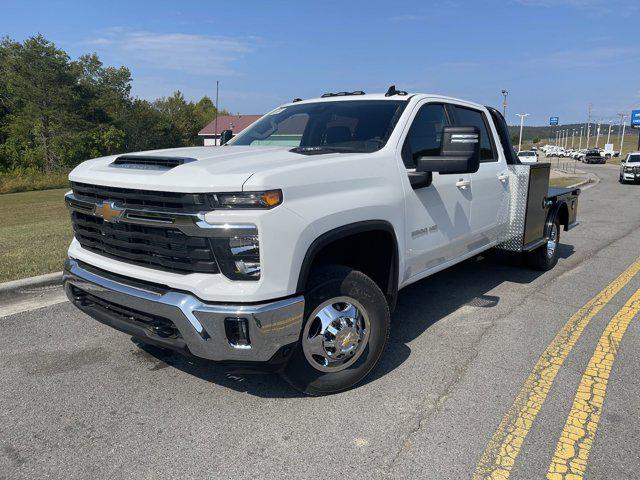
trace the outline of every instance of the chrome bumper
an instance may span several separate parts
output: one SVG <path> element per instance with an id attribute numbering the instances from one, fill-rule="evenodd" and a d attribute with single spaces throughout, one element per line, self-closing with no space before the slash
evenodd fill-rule
<path id="1" fill-rule="evenodd" d="M 106 278 L 84 268 L 76 260 L 70 259 L 65 262 L 64 283 L 67 296 L 78 308 L 99 321 L 150 343 L 170 348 L 211 360 L 226 362 L 271 362 L 281 349 L 298 341 L 303 321 L 304 297 L 300 296 L 256 305 L 207 304 L 187 293 L 168 290 L 160 291 L 137 284 L 133 286 L 117 280 Z M 140 312 L 142 316 L 155 317 L 171 321 L 180 334 L 177 338 L 164 338 L 135 320 L 135 312 Z M 224 322 L 228 318 L 248 320 L 250 344 L 240 346 L 232 345 L 227 338 Z"/>

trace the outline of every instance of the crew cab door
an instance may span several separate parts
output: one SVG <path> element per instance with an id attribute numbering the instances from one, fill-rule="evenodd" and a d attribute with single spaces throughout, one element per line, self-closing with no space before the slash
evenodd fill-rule
<path id="1" fill-rule="evenodd" d="M 431 185 L 414 189 L 410 186 L 406 186 L 405 203 L 406 220 L 405 243 L 405 270 L 402 281 L 406 281 L 421 274 L 438 267 L 461 256 L 468 251 L 471 230 L 470 223 L 470 189 L 471 179 L 469 174 L 455 174 L 441 175 L 434 172 Z M 423 102 L 417 105 L 407 133 L 401 144 L 401 158 L 408 173 L 415 169 L 417 156 L 439 155 L 442 138 L 442 129 L 453 122 L 444 104 Z"/>
<path id="2" fill-rule="evenodd" d="M 472 233 L 471 250 L 477 250 L 486 245 L 491 245 L 495 243 L 507 219 L 507 215 L 501 215 L 501 210 L 507 207 L 508 184 L 509 180 L 507 164 L 501 149 L 497 148 L 498 135 L 486 111 L 460 104 L 450 105 L 455 126 L 476 126 L 480 131 L 480 169 L 471 175 L 471 184 L 469 189 L 471 209 L 470 216 L 470 228 Z"/>

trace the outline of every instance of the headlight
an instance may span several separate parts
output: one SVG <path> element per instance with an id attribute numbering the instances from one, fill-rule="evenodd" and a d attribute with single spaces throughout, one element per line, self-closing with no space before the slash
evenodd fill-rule
<path id="1" fill-rule="evenodd" d="M 215 256 L 217 260 L 222 273 L 228 278 L 232 280 L 259 280 L 261 272 L 259 240 L 257 230 L 254 229 L 252 234 L 235 234 L 228 237 L 212 238 L 211 241 Z"/>
<path id="2" fill-rule="evenodd" d="M 282 203 L 282 190 L 268 190 L 270 191 L 254 192 L 220 193 L 213 195 L 214 205 L 219 208 L 240 209 L 268 209 L 276 207 Z"/>

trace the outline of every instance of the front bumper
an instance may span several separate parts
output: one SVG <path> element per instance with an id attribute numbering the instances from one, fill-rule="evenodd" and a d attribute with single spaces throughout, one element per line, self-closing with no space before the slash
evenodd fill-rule
<path id="1" fill-rule="evenodd" d="M 623 177 L 625 180 L 629 180 L 636 181 L 640 180 L 640 172 L 637 173 L 633 172 L 623 172 Z"/>
<path id="2" fill-rule="evenodd" d="M 215 361 L 226 362 L 268 362 L 278 361 L 274 357 L 285 354 L 287 347 L 298 341 L 303 322 L 304 298 L 300 296 L 259 304 L 215 304 L 205 303 L 189 293 L 166 289 L 161 286 L 110 275 L 85 266 L 73 259 L 65 261 L 64 282 L 66 294 L 74 305 L 95 319 L 110 326 L 149 343 Z M 247 319 L 250 344 L 238 346 L 229 341 L 225 327 L 225 319 Z"/>

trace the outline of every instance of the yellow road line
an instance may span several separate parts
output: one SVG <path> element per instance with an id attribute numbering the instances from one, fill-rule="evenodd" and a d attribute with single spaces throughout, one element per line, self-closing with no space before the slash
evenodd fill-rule
<path id="1" fill-rule="evenodd" d="M 640 256 L 620 275 L 581 308 L 570 318 L 543 352 L 511 406 L 507 411 L 486 448 L 476 468 L 473 479 L 477 480 L 489 478 L 507 480 L 525 439 L 545 400 L 555 378 L 564 361 L 591 320 L 640 270 Z"/>
<path id="2" fill-rule="evenodd" d="M 609 376 L 619 348 L 620 343 L 630 322 L 640 312 L 640 288 L 610 321 L 602 335 L 583 375 L 580 383 L 564 428 L 556 447 L 554 455 L 547 474 L 547 479 L 552 480 L 570 479 L 574 480 L 583 479 L 589 454 L 594 440 L 604 402 Z"/>

